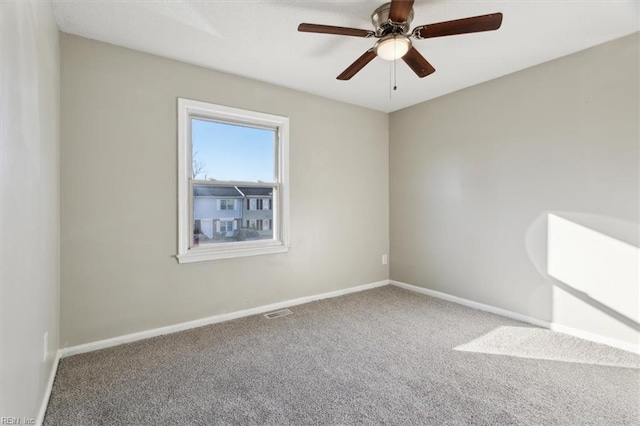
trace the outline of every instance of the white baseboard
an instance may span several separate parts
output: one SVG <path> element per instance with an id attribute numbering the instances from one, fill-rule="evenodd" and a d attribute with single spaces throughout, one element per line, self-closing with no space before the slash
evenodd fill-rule
<path id="1" fill-rule="evenodd" d="M 42 425 L 43 423 L 46 412 L 51 394 L 53 385 L 61 356 L 61 352 L 59 349 L 56 353 L 45 391 L 38 415 L 36 421 L 36 425 Z"/>
<path id="2" fill-rule="evenodd" d="M 466 299 L 429 289 L 391 280 L 384 280 L 376 282 L 335 291 L 299 298 L 239 311 L 209 317 L 196 320 L 125 335 L 80 345 L 63 348 L 57 353 L 56 367 L 59 359 L 69 356 L 84 353 L 172 333 L 272 311 L 323 299 L 331 298 L 375 288 L 389 284 L 412 291 L 456 303 L 462 305 L 552 330 L 587 340 L 640 354 L 640 346 L 630 343 L 558 324 Z M 54 369 L 50 381 L 52 386 L 56 369 Z"/>
<path id="3" fill-rule="evenodd" d="M 605 336 L 570 327 L 560 324 L 552 322 L 549 328 L 554 331 L 580 338 L 586 340 L 606 345 L 627 351 L 638 354 L 640 354 L 640 344 L 634 344 Z"/>
<path id="4" fill-rule="evenodd" d="M 550 324 L 549 322 L 524 315 L 514 312 L 466 299 L 429 289 L 408 284 L 401 282 L 390 280 L 390 284 L 402 288 L 415 292 L 438 298 L 476 309 L 496 314 L 505 317 L 528 323 L 545 328 L 550 328 Z"/>
<path id="5" fill-rule="evenodd" d="M 218 315 L 187 322 L 177 324 L 134 333 L 80 345 L 70 347 L 62 348 L 60 352 L 62 358 L 78 354 L 84 353 L 150 338 L 213 324 L 281 309 L 323 299 L 331 298 L 384 286 L 389 284 L 389 280 L 384 280 L 376 282 L 334 291 L 310 296 L 303 297 L 261 306 L 254 308 Z"/>
<path id="6" fill-rule="evenodd" d="M 498 315 L 562 333 L 597 343 L 603 344 L 634 353 L 640 354 L 640 345 L 635 344 L 588 332 L 548 321 L 535 318 L 507 310 L 451 295 L 449 294 L 393 280 L 389 280 L 389 284 L 405 289 L 437 298 L 445 300 L 476 309 L 492 313 Z"/>

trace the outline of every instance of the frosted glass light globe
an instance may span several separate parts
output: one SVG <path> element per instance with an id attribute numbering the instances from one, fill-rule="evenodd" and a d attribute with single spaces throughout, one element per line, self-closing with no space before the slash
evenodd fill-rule
<path id="1" fill-rule="evenodd" d="M 397 35 L 389 35 L 384 37 L 377 41 L 374 47 L 375 53 L 382 59 L 390 61 L 396 60 L 401 58 L 408 52 L 411 47 L 411 40 L 403 34 Z"/>

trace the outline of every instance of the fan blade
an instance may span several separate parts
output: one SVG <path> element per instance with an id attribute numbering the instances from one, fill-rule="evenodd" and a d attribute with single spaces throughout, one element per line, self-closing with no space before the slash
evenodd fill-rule
<path id="1" fill-rule="evenodd" d="M 408 18 L 411 12 L 415 0 L 392 0 L 389 13 L 389 19 L 394 22 L 405 22 Z"/>
<path id="2" fill-rule="evenodd" d="M 446 36 L 470 33 L 497 30 L 501 25 L 503 16 L 502 13 L 495 13 L 486 15 L 442 22 L 416 27 L 413 32 L 419 34 L 419 38 L 429 38 Z"/>
<path id="3" fill-rule="evenodd" d="M 298 27 L 298 31 L 303 32 L 322 33 L 326 34 L 341 35 L 359 37 L 366 37 L 374 35 L 373 31 L 351 28 L 334 26 L 314 24 L 305 23 L 301 23 Z"/>
<path id="4" fill-rule="evenodd" d="M 421 78 L 422 78 L 435 72 L 435 69 L 413 46 L 402 58 L 407 65 Z"/>
<path id="5" fill-rule="evenodd" d="M 337 78 L 339 80 L 349 80 L 358 72 L 372 60 L 376 57 L 376 52 L 372 49 L 367 51 L 353 63 L 340 74 Z"/>

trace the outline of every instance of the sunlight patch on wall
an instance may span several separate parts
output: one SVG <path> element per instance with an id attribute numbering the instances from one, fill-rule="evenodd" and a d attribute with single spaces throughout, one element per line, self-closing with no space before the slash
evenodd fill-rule
<path id="1" fill-rule="evenodd" d="M 584 299 L 592 301 L 592 306 L 606 307 L 610 312 L 610 318 L 627 318 L 636 323 L 640 322 L 639 296 L 640 278 L 640 250 L 636 247 L 553 214 L 548 214 L 548 235 L 547 272 L 553 277 L 569 286 L 568 290 L 573 291 Z M 561 302 L 560 290 L 554 288 L 554 320 L 567 313 Z M 573 311 L 573 316 L 581 313 Z"/>

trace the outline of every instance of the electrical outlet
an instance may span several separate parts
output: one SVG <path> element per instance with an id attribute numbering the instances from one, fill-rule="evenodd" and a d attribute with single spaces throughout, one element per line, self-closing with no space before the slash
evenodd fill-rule
<path id="1" fill-rule="evenodd" d="M 387 254 L 383 254 L 382 257 L 382 265 L 386 265 L 388 262 L 388 258 Z"/>
<path id="2" fill-rule="evenodd" d="M 48 346 L 49 348 L 48 341 L 48 332 L 45 332 L 43 338 L 43 362 L 46 362 L 48 353 Z"/>

